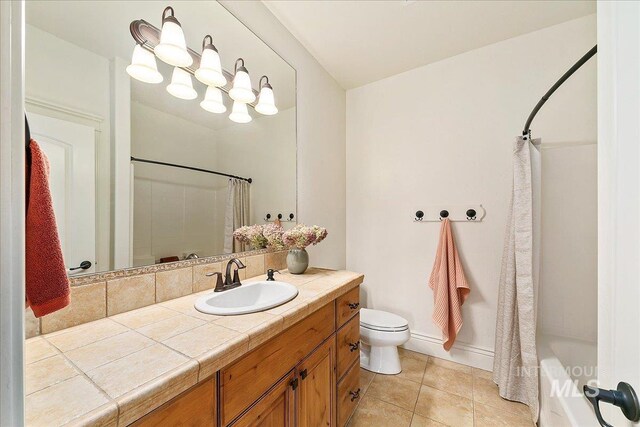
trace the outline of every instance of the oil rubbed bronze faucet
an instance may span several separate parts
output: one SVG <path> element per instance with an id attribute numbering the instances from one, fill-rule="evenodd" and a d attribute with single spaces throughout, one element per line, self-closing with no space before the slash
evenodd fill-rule
<path id="1" fill-rule="evenodd" d="M 221 272 L 215 272 L 205 274 L 209 277 L 217 275 L 217 281 L 213 292 L 220 292 L 238 287 L 242 285 L 239 278 L 238 270 L 246 268 L 246 267 L 239 259 L 233 258 L 228 261 L 226 268 L 225 280 L 223 281 Z M 232 279 L 231 274 L 232 264 L 234 264 L 238 267 L 234 271 Z"/>

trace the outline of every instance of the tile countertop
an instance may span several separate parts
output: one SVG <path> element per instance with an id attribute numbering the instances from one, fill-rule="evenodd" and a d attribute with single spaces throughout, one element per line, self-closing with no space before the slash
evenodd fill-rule
<path id="1" fill-rule="evenodd" d="M 126 426 L 201 381 L 318 309 L 362 283 L 364 276 L 358 273 L 311 268 L 303 275 L 282 274 L 277 279 L 299 287 L 299 295 L 292 301 L 267 311 L 237 316 L 216 316 L 197 312 L 193 306 L 195 300 L 210 290 L 149 306 L 71 328 L 26 340 L 26 382 L 26 426 L 59 426 L 63 425 Z M 249 282 L 266 279 L 263 275 L 244 281 Z"/>

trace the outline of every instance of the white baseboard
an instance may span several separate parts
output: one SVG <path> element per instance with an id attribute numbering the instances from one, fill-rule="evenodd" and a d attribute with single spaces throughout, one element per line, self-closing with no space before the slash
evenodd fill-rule
<path id="1" fill-rule="evenodd" d="M 460 342 L 456 342 L 449 352 L 445 351 L 442 345 L 442 341 L 439 337 L 413 332 L 410 339 L 403 347 L 407 349 L 440 358 L 486 370 L 492 371 L 493 367 L 494 351 L 488 348 L 476 346 Z"/>

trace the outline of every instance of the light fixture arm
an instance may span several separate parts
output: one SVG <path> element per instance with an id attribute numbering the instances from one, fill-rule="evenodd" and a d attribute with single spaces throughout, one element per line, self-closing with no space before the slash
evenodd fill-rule
<path id="1" fill-rule="evenodd" d="M 203 37 L 202 48 L 204 51 L 205 47 L 211 46 L 214 50 L 218 51 L 217 50 L 213 44 L 213 40 L 211 35 L 207 35 Z M 207 39 L 209 39 L 209 43 L 207 43 Z"/>
<path id="2" fill-rule="evenodd" d="M 163 11 L 162 16 L 162 23 L 169 21 L 173 22 L 179 25 L 180 25 L 175 16 L 174 10 L 171 6 L 167 6 Z M 170 12 L 170 15 L 167 15 L 167 12 Z"/>
<path id="3" fill-rule="evenodd" d="M 234 75 L 238 72 L 239 68 L 242 72 L 243 71 L 248 73 L 245 67 L 245 63 L 243 58 L 239 58 L 235 61 L 234 70 Z M 241 63 L 240 67 L 238 67 L 238 63 L 240 62 Z"/>
<path id="4" fill-rule="evenodd" d="M 269 88 L 272 89 L 272 86 L 270 85 L 268 76 L 264 75 L 260 78 L 258 88 L 259 92 L 263 87 L 263 78 L 265 81 L 264 87 L 265 86 Z"/>

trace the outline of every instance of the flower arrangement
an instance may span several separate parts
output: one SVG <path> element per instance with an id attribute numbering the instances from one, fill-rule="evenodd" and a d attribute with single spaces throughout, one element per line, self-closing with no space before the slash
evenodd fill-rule
<path id="1" fill-rule="evenodd" d="M 267 248 L 274 250 L 282 250 L 286 248 L 283 239 L 284 230 L 282 226 L 275 223 L 263 225 L 263 235 L 267 241 Z"/>
<path id="2" fill-rule="evenodd" d="M 254 249 L 258 249 L 267 248 L 275 250 L 281 250 L 285 249 L 282 237 L 284 230 L 281 225 L 273 223 L 274 224 L 244 226 L 234 230 L 233 237 L 242 243 L 250 245 Z"/>
<path id="3" fill-rule="evenodd" d="M 282 240 L 285 246 L 290 249 L 304 249 L 310 245 L 316 245 L 326 238 L 328 233 L 326 229 L 315 225 L 310 227 L 303 224 L 299 224 L 282 234 Z"/>
<path id="4" fill-rule="evenodd" d="M 266 247 L 267 243 L 267 240 L 263 234 L 263 226 L 259 225 L 254 225 L 250 226 L 243 226 L 235 230 L 233 234 L 234 238 L 238 240 L 239 242 L 250 245 L 253 249 L 260 249 Z"/>

